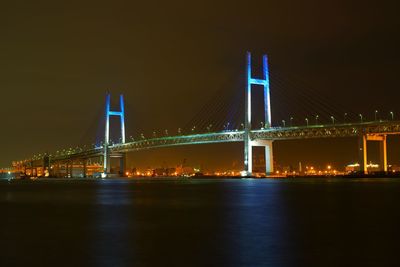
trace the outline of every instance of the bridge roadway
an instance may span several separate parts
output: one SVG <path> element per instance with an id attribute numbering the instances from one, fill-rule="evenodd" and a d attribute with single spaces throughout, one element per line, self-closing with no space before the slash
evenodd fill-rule
<path id="1" fill-rule="evenodd" d="M 291 127 L 273 127 L 266 129 L 251 130 L 251 140 L 255 141 L 260 140 L 272 140 L 270 141 L 323 138 L 358 137 L 378 135 L 387 135 L 400 134 L 400 121 L 375 121 L 371 122 L 319 125 Z M 115 144 L 109 147 L 111 155 L 127 152 L 166 147 L 200 144 L 222 143 L 235 142 L 243 142 L 244 138 L 244 131 L 222 131 L 224 132 L 207 133 L 187 135 L 160 137 L 129 142 L 122 144 Z M 83 159 L 103 156 L 104 150 L 102 146 L 87 150 L 75 149 L 62 151 L 51 156 L 51 162 L 78 159 Z"/>

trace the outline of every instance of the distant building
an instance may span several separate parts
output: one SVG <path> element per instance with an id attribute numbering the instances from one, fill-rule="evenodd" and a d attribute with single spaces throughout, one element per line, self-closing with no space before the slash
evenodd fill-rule
<path id="1" fill-rule="evenodd" d="M 348 173 L 354 172 L 358 172 L 361 171 L 360 164 L 358 163 L 353 163 L 355 164 L 350 164 L 346 166 L 345 171 Z M 371 161 L 368 165 L 367 163 L 367 171 L 371 172 L 375 172 L 380 171 L 380 167 L 379 164 L 373 164 Z"/>
<path id="2" fill-rule="evenodd" d="M 183 167 L 182 166 L 178 166 L 176 169 L 176 174 L 179 176 L 191 175 L 195 174 L 194 168 L 192 167 L 187 166 Z"/>
<path id="3" fill-rule="evenodd" d="M 400 166 L 396 165 L 388 165 L 388 171 L 396 172 L 400 172 Z"/>
<path id="4" fill-rule="evenodd" d="M 166 169 L 164 168 L 156 168 L 155 170 L 154 168 L 153 175 L 156 176 L 166 176 L 167 174 Z"/>

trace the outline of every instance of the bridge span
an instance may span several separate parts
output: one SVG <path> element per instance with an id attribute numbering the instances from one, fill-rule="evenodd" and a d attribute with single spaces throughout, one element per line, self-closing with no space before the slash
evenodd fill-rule
<path id="1" fill-rule="evenodd" d="M 367 171 L 367 141 L 378 141 L 381 145 L 380 155 L 381 161 L 382 171 L 387 171 L 387 156 L 386 139 L 387 135 L 396 135 L 400 134 L 400 121 L 375 121 L 373 122 L 353 123 L 325 125 L 320 125 L 293 127 L 272 127 L 265 129 L 252 130 L 250 134 L 250 138 L 252 146 L 268 146 L 275 141 L 294 140 L 324 138 L 333 138 L 354 137 L 359 139 L 359 162 L 365 172 Z M 239 131 L 230 131 L 185 135 L 169 136 L 165 137 L 144 139 L 125 143 L 110 145 L 108 148 L 110 157 L 124 158 L 125 153 L 158 148 L 202 144 L 206 144 L 236 142 L 243 142 L 244 136 L 244 130 Z M 39 155 L 22 163 L 30 168 L 39 167 L 45 165 L 44 161 L 48 157 L 48 165 L 61 164 L 66 164 L 73 167 L 74 163 L 83 164 L 90 159 L 104 157 L 104 145 L 90 149 L 83 150 L 79 148 L 59 151 L 53 154 L 47 155 Z M 268 155 L 273 163 L 273 152 Z M 125 173 L 125 169 L 121 169 L 121 172 Z M 271 170 L 273 171 L 273 166 L 270 166 Z"/>
<path id="2" fill-rule="evenodd" d="M 357 137 L 358 141 L 360 172 L 367 173 L 367 147 L 368 141 L 375 141 L 380 143 L 380 164 L 382 171 L 387 172 L 387 147 L 386 143 L 387 135 L 395 135 L 400 134 L 400 121 L 394 121 L 392 112 L 392 120 L 376 120 L 369 122 L 363 122 L 361 116 L 361 121 L 357 123 L 347 123 L 337 124 L 333 119 L 331 124 L 310 125 L 294 127 L 272 127 L 271 118 L 269 73 L 267 55 L 263 56 L 263 79 L 253 78 L 251 72 L 251 54 L 247 53 L 247 86 L 245 90 L 245 115 L 243 129 L 231 131 L 210 132 L 186 135 L 168 136 L 156 138 L 142 138 L 136 141 L 126 142 L 125 137 L 125 118 L 124 97 L 120 95 L 120 110 L 114 111 L 110 109 L 110 94 L 106 96 L 105 115 L 106 119 L 104 141 L 102 145 L 86 149 L 79 148 L 64 150 L 51 154 L 40 154 L 29 159 L 17 162 L 17 168 L 26 173 L 34 174 L 37 168 L 46 169 L 51 176 L 59 176 L 60 165 L 64 165 L 64 176 L 72 176 L 74 166 L 78 164 L 83 170 L 83 176 L 85 177 L 89 159 L 101 158 L 102 164 L 101 171 L 106 178 L 110 173 L 110 158 L 120 158 L 120 174 L 125 174 L 126 158 L 126 153 L 143 150 L 186 145 L 238 142 L 244 142 L 244 176 L 252 176 L 252 148 L 256 146 L 265 147 L 265 171 L 267 175 L 274 171 L 273 160 L 273 141 L 321 138 Z M 264 91 L 264 127 L 260 129 L 252 129 L 251 98 L 252 85 L 262 86 Z M 120 143 L 114 145 L 110 141 L 110 125 L 109 121 L 111 116 L 118 116 L 121 121 L 121 134 Z"/>

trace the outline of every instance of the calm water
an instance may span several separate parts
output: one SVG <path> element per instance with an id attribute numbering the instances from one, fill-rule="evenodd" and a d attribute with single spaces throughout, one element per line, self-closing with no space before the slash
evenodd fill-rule
<path id="1" fill-rule="evenodd" d="M 112 180 L 94 181 L 28 181 L 0 182 L 0 266 L 400 266 L 400 180 L 380 179 L 353 180 L 325 179 L 299 179 L 295 180 L 211 180 L 155 181 Z"/>

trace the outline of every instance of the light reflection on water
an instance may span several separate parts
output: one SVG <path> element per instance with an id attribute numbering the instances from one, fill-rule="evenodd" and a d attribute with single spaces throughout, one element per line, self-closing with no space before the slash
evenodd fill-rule
<path id="1" fill-rule="evenodd" d="M 134 210 L 122 208 L 132 204 L 132 195 L 125 181 L 115 181 L 103 180 L 98 183 L 96 193 L 96 202 L 94 206 L 93 230 L 91 240 L 91 253 L 89 254 L 96 266 L 124 266 L 124 263 L 130 261 L 130 255 L 125 255 L 125 246 L 129 246 L 132 252 L 134 251 L 134 244 L 127 239 L 126 236 L 130 228 L 133 228 L 134 220 L 128 220 Z"/>
<path id="2" fill-rule="evenodd" d="M 397 210 L 400 202 L 400 179 L 323 179 L 271 180 L 244 179 L 240 180 L 162 180 L 146 181 L 124 180 L 72 181 L 47 181 L 0 183 L 0 208 L 2 212 L 0 223 L 0 249 L 5 257 L 0 257 L 0 266 L 30 265 L 39 261 L 41 266 L 70 266 L 75 264 L 89 266 L 316 266 L 342 266 L 343 262 L 353 266 L 388 266 L 395 260 L 396 250 L 400 236 L 398 228 L 400 220 Z"/>
<path id="3" fill-rule="evenodd" d="M 267 182 L 262 180 L 262 187 L 259 180 L 248 179 L 236 185 L 232 191 L 230 201 L 232 206 L 229 214 L 225 220 L 231 222 L 225 226 L 229 236 L 233 237 L 229 251 L 235 251 L 232 263 L 237 266 L 257 266 L 261 265 L 268 266 L 273 266 L 279 262 L 279 254 L 275 253 L 277 247 L 282 246 L 284 242 L 281 228 L 286 226 L 283 222 L 284 213 L 280 204 L 280 188 L 271 181 Z"/>

